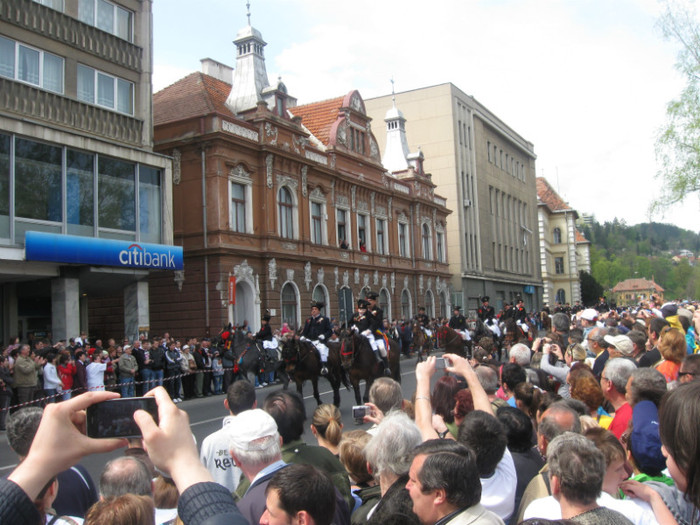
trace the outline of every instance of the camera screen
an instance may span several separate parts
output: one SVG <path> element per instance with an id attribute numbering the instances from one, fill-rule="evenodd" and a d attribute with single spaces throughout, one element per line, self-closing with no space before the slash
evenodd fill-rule
<path id="1" fill-rule="evenodd" d="M 157 405 L 154 397 L 143 397 L 141 398 L 120 398 L 106 401 L 92 405 L 87 408 L 87 436 L 95 438 L 108 438 L 117 437 L 122 438 L 141 437 L 141 432 L 133 417 L 135 411 L 141 409 L 150 413 L 158 424 L 158 414 Z"/>
<path id="2" fill-rule="evenodd" d="M 364 418 L 367 413 L 367 406 L 361 405 L 363 406 L 353 406 L 352 411 L 354 420 L 355 419 L 360 419 Z"/>

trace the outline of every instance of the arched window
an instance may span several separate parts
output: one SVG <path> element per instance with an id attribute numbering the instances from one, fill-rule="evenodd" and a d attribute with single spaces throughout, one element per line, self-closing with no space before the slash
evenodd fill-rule
<path id="1" fill-rule="evenodd" d="M 446 293 L 442 291 L 439 295 L 440 305 L 440 316 L 444 318 L 446 318 L 451 317 L 448 315 L 447 300 Z"/>
<path id="2" fill-rule="evenodd" d="M 564 304 L 566 303 L 566 297 L 564 289 L 560 289 L 556 292 L 556 296 L 555 300 L 557 303 Z"/>
<path id="3" fill-rule="evenodd" d="M 384 319 L 388 319 L 391 320 L 391 309 L 390 298 L 388 293 L 386 289 L 381 289 L 379 293 L 378 301 L 379 307 L 383 310 L 384 314 Z"/>
<path id="4" fill-rule="evenodd" d="M 321 302 L 326 305 L 321 309 L 321 313 L 326 316 L 329 316 L 330 305 L 328 299 L 326 290 L 324 286 L 320 284 L 317 284 L 313 291 L 312 296 L 312 300 L 316 302 Z"/>
<path id="5" fill-rule="evenodd" d="M 554 244 L 559 244 L 562 242 L 561 233 L 561 229 L 557 227 L 558 228 L 554 228 L 553 233 L 553 240 Z"/>
<path id="6" fill-rule="evenodd" d="M 294 230 L 294 204 L 292 196 L 289 190 L 285 187 L 280 187 L 278 196 L 280 236 L 284 238 L 293 239 L 295 235 Z"/>
<path id="7" fill-rule="evenodd" d="M 426 315 L 430 318 L 434 318 L 434 299 L 432 291 L 428 290 L 425 295 L 425 303 Z"/>
<path id="8" fill-rule="evenodd" d="M 412 317 L 411 314 L 411 306 L 410 295 L 407 290 L 403 290 L 401 296 L 401 314 L 403 320 L 408 320 Z"/>
<path id="9" fill-rule="evenodd" d="M 430 228 L 426 222 L 422 226 L 423 258 L 427 260 L 431 259 L 431 244 L 432 246 Z"/>
<path id="10" fill-rule="evenodd" d="M 297 324 L 298 319 L 297 310 L 297 295 L 295 287 L 290 283 L 286 283 L 283 287 L 281 292 L 282 314 L 281 322 L 287 322 L 291 328 L 296 329 L 300 327 Z"/>

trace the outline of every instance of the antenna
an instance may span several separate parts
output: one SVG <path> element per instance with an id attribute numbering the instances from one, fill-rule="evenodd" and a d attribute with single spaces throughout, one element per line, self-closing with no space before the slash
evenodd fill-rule
<path id="1" fill-rule="evenodd" d="M 392 102 L 394 107 L 396 106 L 395 101 L 395 82 L 393 76 L 393 74 L 390 80 L 390 81 L 392 85 Z"/>
<path id="2" fill-rule="evenodd" d="M 248 26 L 252 25 L 251 24 L 250 19 L 251 15 L 250 10 L 250 1 L 247 1 L 246 5 L 247 9 L 247 15 L 246 15 L 248 19 Z"/>

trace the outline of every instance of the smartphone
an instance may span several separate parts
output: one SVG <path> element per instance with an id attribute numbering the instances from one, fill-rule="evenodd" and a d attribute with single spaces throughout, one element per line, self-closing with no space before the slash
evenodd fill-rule
<path id="1" fill-rule="evenodd" d="M 117 398 L 94 404 L 87 408 L 86 415 L 87 436 L 93 438 L 132 438 L 141 437 L 141 432 L 133 417 L 134 412 L 140 409 L 149 412 L 157 424 L 159 420 L 156 400 L 152 397 L 138 397 L 134 398 Z"/>
<path id="2" fill-rule="evenodd" d="M 367 415 L 369 407 L 364 405 L 359 405 L 361 406 L 353 406 L 352 408 L 352 412 L 353 418 L 357 420 L 361 420 Z"/>

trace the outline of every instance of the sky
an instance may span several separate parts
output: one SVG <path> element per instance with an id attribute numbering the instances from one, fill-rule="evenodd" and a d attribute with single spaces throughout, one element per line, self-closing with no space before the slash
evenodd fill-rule
<path id="1" fill-rule="evenodd" d="M 543 176 L 578 213 L 593 214 L 600 223 L 618 218 L 630 225 L 649 221 L 648 208 L 657 188 L 661 187 L 655 153 L 655 141 L 666 119 L 666 105 L 680 94 L 685 82 L 675 68 L 678 45 L 664 40 L 657 23 L 661 8 L 656 0 L 422 0 L 355 0 L 349 3 L 330 0 L 251 0 L 251 25 L 260 31 L 267 44 L 265 49 L 266 67 L 271 83 L 280 77 L 300 105 L 339 96 L 357 88 L 365 99 L 390 94 L 392 77 L 398 92 L 449 82 L 477 99 L 535 147 L 537 176 Z M 247 24 L 245 0 L 154 0 L 154 93 L 200 68 L 200 59 L 209 58 L 235 66 L 234 37 Z M 651 219 L 700 231 L 700 198 L 691 195 L 683 205 L 677 205 Z M 384 132 L 383 124 L 373 132 Z"/>

